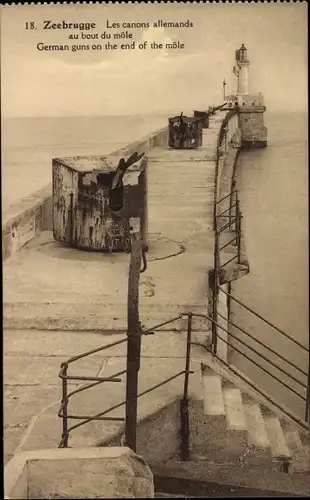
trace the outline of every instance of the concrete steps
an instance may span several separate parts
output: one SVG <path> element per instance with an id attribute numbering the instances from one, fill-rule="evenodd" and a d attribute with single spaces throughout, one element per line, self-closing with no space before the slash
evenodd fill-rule
<path id="1" fill-rule="evenodd" d="M 257 465 L 285 472 L 286 463 L 291 473 L 299 473 L 310 474 L 310 438 L 307 432 L 287 419 L 276 414 L 220 375 L 208 368 L 202 373 L 203 391 L 203 399 L 200 403 L 196 401 L 192 403 L 192 412 L 197 414 L 193 419 L 200 424 L 192 427 L 193 436 L 191 454 L 191 460 L 215 460 L 253 465 Z M 217 449 L 213 444 L 217 442 Z M 223 427 L 223 418 L 226 422 Z"/>
<path id="2" fill-rule="evenodd" d="M 246 430 L 246 416 L 244 410 L 240 391 L 236 388 L 228 388 L 224 391 L 223 396 L 227 421 L 228 429 L 233 430 L 242 431 Z"/>
<path id="3" fill-rule="evenodd" d="M 86 330 L 118 333 L 127 329 L 127 307 L 125 302 L 121 303 L 91 302 L 68 302 L 68 298 L 62 302 L 11 302 L 4 303 L 4 327 L 10 329 L 65 330 L 72 330 L 79 331 Z M 206 306 L 194 304 L 176 304 L 172 305 L 168 303 L 146 304 L 142 302 L 140 308 L 140 322 L 146 329 L 189 311 L 206 314 Z M 160 328 L 164 330 L 176 330 L 185 331 L 187 327 L 187 317 L 185 316 L 173 323 L 169 323 Z M 203 318 L 195 318 L 193 331 L 206 331 L 208 321 Z"/>

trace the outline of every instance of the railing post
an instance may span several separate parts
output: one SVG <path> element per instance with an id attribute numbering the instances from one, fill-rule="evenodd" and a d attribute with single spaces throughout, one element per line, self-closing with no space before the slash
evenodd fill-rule
<path id="1" fill-rule="evenodd" d="M 235 214 L 235 219 L 237 219 L 237 215 L 239 210 L 239 204 L 238 193 L 235 187 L 235 194 L 234 192 L 235 200 L 235 206 L 234 208 L 235 212 L 234 216 Z M 237 222 L 234 223 L 237 224 Z"/>
<path id="2" fill-rule="evenodd" d="M 227 291 L 229 295 L 227 295 L 227 312 L 228 324 L 229 324 L 231 317 L 231 299 L 230 297 L 232 289 L 231 281 L 228 282 L 228 287 Z"/>
<path id="3" fill-rule="evenodd" d="M 67 418 L 68 412 L 67 407 L 68 403 L 68 399 L 67 394 L 68 394 L 67 387 L 67 375 L 68 365 L 64 364 L 63 376 L 62 381 L 62 399 L 61 403 L 63 404 L 62 415 L 63 413 L 62 422 L 62 447 L 67 448 L 68 446 L 68 416 Z"/>
<path id="4" fill-rule="evenodd" d="M 187 336 L 186 358 L 185 371 L 184 384 L 183 399 L 187 399 L 188 397 L 188 385 L 189 381 L 190 363 L 191 347 L 192 325 L 193 314 L 190 311 L 188 314 Z"/>
<path id="5" fill-rule="evenodd" d="M 181 442 L 180 457 L 183 462 L 189 459 L 189 422 L 188 399 L 188 391 L 190 368 L 191 345 L 192 327 L 192 322 L 193 314 L 188 312 L 187 337 L 186 355 L 185 368 L 184 385 L 183 394 L 183 398 L 181 401 L 181 405 L 180 409 L 181 413 Z"/>
<path id="6" fill-rule="evenodd" d="M 217 283 L 218 277 L 217 270 L 213 270 L 212 296 L 212 347 L 212 351 L 215 356 L 217 353 L 217 315 L 217 311 L 218 289 Z"/>
<path id="7" fill-rule="evenodd" d="M 213 231 L 215 232 L 217 228 L 217 207 L 216 200 L 213 204 Z M 215 201 L 216 199 L 216 193 L 215 195 Z"/>
<path id="8" fill-rule="evenodd" d="M 232 221 L 231 223 L 232 217 L 232 206 L 233 204 L 232 195 L 233 197 L 232 193 L 234 189 L 234 182 L 232 185 L 232 188 L 229 199 L 229 230 L 231 230 L 231 229 Z"/>
<path id="9" fill-rule="evenodd" d="M 308 422 L 309 430 L 310 432 L 310 413 L 309 409 L 310 403 L 310 347 L 309 345 L 308 356 L 308 369 L 307 388 L 306 404 L 305 417 L 305 421 Z"/>
<path id="10" fill-rule="evenodd" d="M 211 324 L 212 332 L 212 351 L 216 356 L 217 348 L 217 327 L 216 322 L 217 324 L 217 292 L 218 294 L 217 285 L 217 281 L 220 268 L 219 242 L 219 237 L 217 225 L 217 219 L 216 208 L 215 210 L 214 233 L 214 268 L 212 271 L 212 278 L 211 282 L 212 290 L 212 326 Z"/>
<path id="11" fill-rule="evenodd" d="M 217 227 L 217 218 L 216 216 L 214 235 L 214 269 L 217 274 L 219 272 L 220 264 L 219 245 L 219 233 Z"/>
<path id="12" fill-rule="evenodd" d="M 237 244 L 238 259 L 237 261 L 239 265 L 241 261 L 241 214 L 240 210 L 239 201 L 240 200 L 236 199 L 236 234 Z"/>
<path id="13" fill-rule="evenodd" d="M 138 374 L 140 366 L 141 335 L 139 317 L 139 284 L 142 254 L 142 246 L 140 238 L 133 234 L 132 239 L 131 259 L 130 264 L 128 286 L 127 323 L 127 334 L 128 338 L 127 345 L 127 365 L 126 388 L 126 410 L 125 433 L 125 444 L 135 452 L 136 452 L 137 409 L 138 387 Z"/>

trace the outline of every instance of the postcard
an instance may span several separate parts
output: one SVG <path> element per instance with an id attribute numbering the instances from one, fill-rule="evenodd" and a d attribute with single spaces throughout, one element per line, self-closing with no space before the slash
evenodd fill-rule
<path id="1" fill-rule="evenodd" d="M 308 119 L 307 2 L 211 2 L 47 3 L 1 5 L 1 126 L 4 364 L 4 427 L 5 495 L 9 498 L 90 498 L 180 496 L 213 496 L 215 482 L 223 495 L 309 495 L 309 396 L 308 251 Z"/>

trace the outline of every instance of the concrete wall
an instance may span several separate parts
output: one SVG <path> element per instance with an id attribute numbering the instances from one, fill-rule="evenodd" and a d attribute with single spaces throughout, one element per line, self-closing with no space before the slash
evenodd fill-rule
<path id="1" fill-rule="evenodd" d="M 218 159 L 215 183 L 216 200 L 222 199 L 230 193 L 234 188 L 234 184 L 236 172 L 236 164 L 239 152 L 241 148 L 241 133 L 239 121 L 239 115 L 236 109 L 228 113 L 223 123 L 224 132 L 220 137 L 221 141 L 218 145 Z M 223 361 L 227 362 L 227 356 L 228 348 L 226 342 L 229 336 L 226 331 L 218 327 L 218 333 L 225 341 L 218 338 L 217 347 L 217 354 Z M 219 291 L 218 296 L 218 312 L 227 319 L 229 312 L 229 299 L 224 292 Z M 229 198 L 217 206 L 217 213 L 220 213 L 229 208 Z M 229 322 L 218 315 L 218 324 L 229 331 Z M 227 283 L 222 285 L 222 289 L 229 292 L 229 284 Z"/>
<path id="2" fill-rule="evenodd" d="M 148 152 L 155 147 L 162 146 L 168 146 L 168 126 L 158 130 L 148 135 L 143 138 L 136 141 L 123 148 L 114 151 L 111 155 L 118 154 L 122 154 L 125 156 L 133 154 L 135 152 L 141 153 L 143 152 L 147 153 Z"/>
<path id="3" fill-rule="evenodd" d="M 24 199 L 18 204 L 11 208 L 9 213 L 3 218 L 2 235 L 2 251 L 4 260 L 15 254 L 18 250 L 37 235 L 41 230 L 53 230 L 52 209 L 52 186 L 51 184 Z M 148 153 L 152 148 L 159 146 L 163 146 L 168 144 L 168 128 L 165 127 L 147 135 L 139 140 L 111 153 L 111 156 L 118 154 L 126 156 L 133 154 L 135 151 Z"/>
<path id="4" fill-rule="evenodd" d="M 217 356 L 222 360 L 227 363 L 228 353 L 228 347 L 226 342 L 229 341 L 229 336 L 227 332 L 229 329 L 229 325 L 228 321 L 224 319 L 224 318 L 228 318 L 229 314 L 229 302 L 228 297 L 225 293 L 220 290 L 218 296 L 218 312 L 225 317 L 218 316 L 218 324 L 225 329 L 218 328 L 218 333 L 223 340 L 218 339 L 217 348 Z M 225 284 L 221 286 L 227 293 L 228 291 L 229 284 Z"/>
<path id="5" fill-rule="evenodd" d="M 27 197 L 6 216 L 3 221 L 2 232 L 2 245 L 3 261 L 13 255 L 23 246 L 37 235 L 41 231 L 51 229 L 52 217 L 51 219 L 52 210 L 51 185 L 34 193 L 31 197 Z"/>
<path id="6" fill-rule="evenodd" d="M 154 491 L 153 474 L 144 459 L 134 453 L 127 447 L 118 448 L 81 448 L 42 450 L 18 453 L 6 465 L 4 471 L 4 486 L 5 498 L 12 499 L 30 499 L 67 498 L 83 499 L 94 498 L 154 498 Z"/>
<path id="7" fill-rule="evenodd" d="M 172 398 L 171 402 L 165 401 L 156 401 L 156 394 L 153 395 L 154 401 L 150 401 L 140 409 L 138 417 L 137 434 L 137 453 L 148 461 L 163 462 L 177 455 L 180 450 L 180 398 Z M 111 446 L 121 446 L 124 436 L 124 431 L 123 429 L 111 439 L 102 440 L 93 444 L 104 447 Z M 153 410 L 156 406 L 160 406 L 157 410 Z"/>
<path id="8" fill-rule="evenodd" d="M 262 140 L 267 140 L 267 130 L 264 126 L 264 119 L 263 112 L 258 108 L 255 112 L 248 108 L 244 108 L 240 114 L 240 127 L 242 131 L 242 137 L 243 141 Z"/>
<path id="9" fill-rule="evenodd" d="M 216 190 L 217 200 L 229 194 L 232 188 L 232 181 L 234 177 L 236 160 L 241 146 L 241 132 L 239 126 L 239 118 L 238 113 L 235 113 L 228 117 L 227 124 L 224 124 L 225 132 L 218 149 L 218 156 L 217 175 L 216 184 L 217 188 Z"/>

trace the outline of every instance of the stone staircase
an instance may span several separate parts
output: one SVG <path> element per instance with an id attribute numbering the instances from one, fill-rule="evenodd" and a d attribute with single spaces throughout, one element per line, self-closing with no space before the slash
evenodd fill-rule
<path id="1" fill-rule="evenodd" d="M 127 306 L 125 301 L 117 303 L 110 303 L 96 297 L 93 301 L 87 300 L 83 301 L 79 296 L 75 302 L 61 301 L 61 292 L 59 301 L 50 302 L 48 298 L 44 300 L 44 293 L 41 294 L 42 302 L 4 302 L 4 327 L 8 329 L 62 330 L 83 331 L 100 331 L 104 333 L 122 333 L 127 331 Z M 190 311 L 201 314 L 205 313 L 205 304 L 192 304 L 180 303 L 172 305 L 162 302 L 158 304 L 142 297 L 140 309 L 140 322 L 145 329 L 150 328 L 162 322 Z M 160 330 L 171 330 L 186 331 L 187 325 L 186 314 L 172 324 L 164 325 Z M 195 318 L 194 331 L 206 330 L 207 321 L 201 318 Z"/>
<path id="2" fill-rule="evenodd" d="M 309 434 L 302 426 L 280 413 L 275 413 L 268 403 L 259 402 L 254 395 L 243 389 L 239 389 L 236 384 L 217 373 L 202 363 L 202 386 L 203 396 L 201 400 L 192 400 L 190 407 L 190 461 L 224 462 L 233 464 L 259 466 L 268 469 L 296 474 L 310 474 L 310 439 Z"/>

